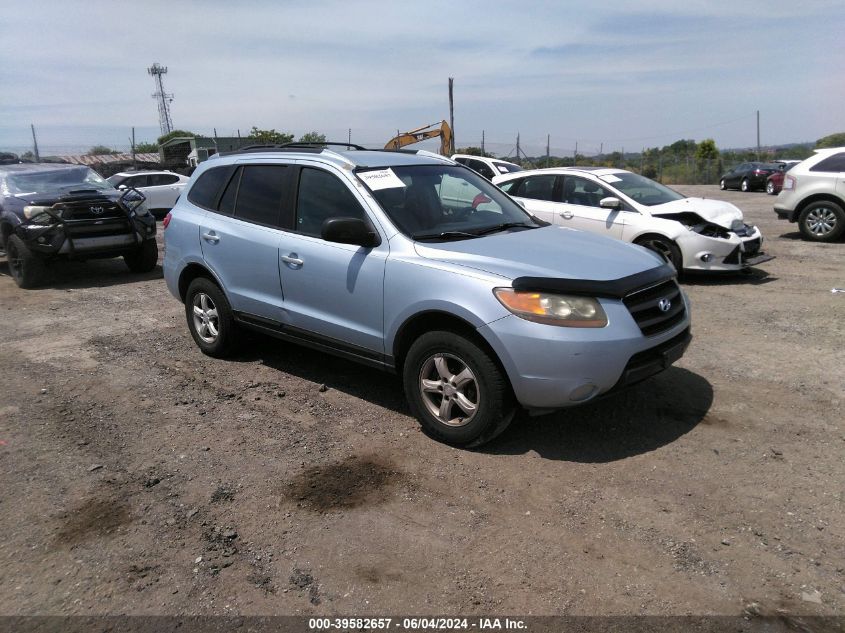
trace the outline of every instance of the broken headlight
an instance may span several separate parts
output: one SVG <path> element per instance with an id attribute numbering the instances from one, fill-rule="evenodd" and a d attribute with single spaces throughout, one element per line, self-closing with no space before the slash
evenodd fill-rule
<path id="1" fill-rule="evenodd" d="M 56 215 L 61 215 L 61 211 L 56 211 L 50 206 L 36 206 L 25 206 L 23 210 L 23 216 L 33 224 L 49 225 L 54 222 Z"/>

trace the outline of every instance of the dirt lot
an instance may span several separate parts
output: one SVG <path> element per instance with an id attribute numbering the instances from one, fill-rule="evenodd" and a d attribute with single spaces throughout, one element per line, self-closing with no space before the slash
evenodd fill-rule
<path id="1" fill-rule="evenodd" d="M 831 287 L 845 287 L 844 244 L 818 245 L 801 241 L 794 226 L 774 219 L 771 196 L 678 186 L 684 192 L 735 201 L 768 238 L 765 250 L 778 257 L 750 275 L 684 282 L 694 305 L 694 342 L 677 366 L 627 392 L 570 412 L 518 420 L 500 439 L 478 451 L 454 450 L 425 437 L 407 411 L 397 378 L 256 335 L 233 362 L 209 359 L 198 352 L 186 329 L 182 307 L 167 292 L 159 269 L 144 278 L 129 276 L 120 260 L 68 266 L 49 288 L 19 291 L 0 259 L 0 377 L 0 614 L 44 614 L 638 614 L 845 613 L 844 486 L 845 294 L 831 294 Z"/>

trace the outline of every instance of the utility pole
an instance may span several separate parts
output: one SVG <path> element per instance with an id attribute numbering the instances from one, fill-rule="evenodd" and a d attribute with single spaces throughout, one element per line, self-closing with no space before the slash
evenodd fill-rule
<path id="1" fill-rule="evenodd" d="M 576 140 L 575 147 L 573 158 L 573 166 L 577 164 L 578 143 Z"/>
<path id="2" fill-rule="evenodd" d="M 485 145 L 485 132 L 486 131 L 482 130 L 482 134 L 481 145 L 482 156 L 486 156 Z"/>
<path id="3" fill-rule="evenodd" d="M 154 79 L 157 91 L 151 96 L 158 101 L 159 121 L 162 136 L 168 134 L 173 131 L 173 126 L 171 117 L 169 104 L 173 101 L 173 94 L 169 94 L 165 92 L 163 85 L 162 75 L 167 73 L 167 68 L 157 63 L 155 63 L 146 70 Z"/>
<path id="4" fill-rule="evenodd" d="M 33 124 L 31 124 L 31 128 L 33 140 L 33 149 L 35 160 L 36 162 L 40 162 L 40 158 L 35 129 Z"/>
<path id="5" fill-rule="evenodd" d="M 449 111 L 450 115 L 450 126 L 452 133 L 449 151 L 453 155 L 455 152 L 455 136 L 454 119 L 453 96 L 453 89 L 454 79 L 449 76 L 448 81 Z"/>
<path id="6" fill-rule="evenodd" d="M 351 147 L 351 128 L 349 128 L 348 131 L 348 143 Z"/>
<path id="7" fill-rule="evenodd" d="M 550 164 L 550 136 L 551 135 L 547 134 L 547 138 L 546 157 L 546 167 L 548 168 Z"/>
<path id="8" fill-rule="evenodd" d="M 239 128 L 237 131 L 238 141 L 238 147 L 240 150 L 241 146 L 241 136 Z"/>
<path id="9" fill-rule="evenodd" d="M 137 168 L 136 162 L 135 145 L 136 147 L 135 138 L 135 128 L 133 125 L 132 129 L 131 148 L 131 154 L 132 158 L 133 168 Z"/>
<path id="10" fill-rule="evenodd" d="M 517 160 L 520 160 L 520 151 L 521 153 L 520 146 L 520 135 L 518 132 L 516 140 L 516 152 Z"/>
<path id="11" fill-rule="evenodd" d="M 760 161 L 761 152 L 760 143 L 760 112 L 758 109 L 756 112 L 756 117 L 757 139 L 757 160 Z"/>
<path id="12" fill-rule="evenodd" d="M 603 155 L 603 143 L 604 142 L 600 143 L 600 150 L 599 154 L 602 155 Z"/>

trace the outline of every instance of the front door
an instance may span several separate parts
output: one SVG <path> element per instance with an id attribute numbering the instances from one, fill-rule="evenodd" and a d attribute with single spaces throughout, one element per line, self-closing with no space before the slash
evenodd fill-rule
<path id="1" fill-rule="evenodd" d="M 562 186 L 561 200 L 559 217 L 564 218 L 561 224 L 614 238 L 621 239 L 625 213 L 618 209 L 608 209 L 600 207 L 600 201 L 606 197 L 619 197 L 614 193 L 590 179 L 566 174 Z"/>
<path id="2" fill-rule="evenodd" d="M 322 222 L 332 217 L 357 217 L 369 222 L 378 233 L 377 225 L 367 216 L 363 203 L 339 175 L 318 167 L 303 166 L 299 172 L 297 198 L 293 220 L 293 231 L 284 233 L 281 239 L 279 254 L 282 282 L 285 292 L 286 323 L 304 336 L 317 336 L 326 342 L 359 354 L 380 358 L 384 351 L 383 289 L 385 265 L 389 249 L 386 238 L 379 246 L 370 248 L 324 241 L 321 237 Z"/>

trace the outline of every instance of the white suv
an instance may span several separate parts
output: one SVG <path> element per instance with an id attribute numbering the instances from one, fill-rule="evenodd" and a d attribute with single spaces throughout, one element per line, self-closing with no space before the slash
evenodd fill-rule
<path id="1" fill-rule="evenodd" d="M 451 155 L 451 159 L 472 169 L 490 181 L 496 176 L 520 171 L 524 168 L 516 164 L 495 158 L 461 154 Z"/>
<path id="2" fill-rule="evenodd" d="M 827 242 L 835 241 L 845 233 L 845 147 L 816 150 L 816 154 L 791 168 L 784 178 L 782 189 L 774 205 L 774 210 L 779 218 L 798 223 L 800 231 L 805 238 L 812 241 Z"/>
<path id="3" fill-rule="evenodd" d="M 161 217 L 174 206 L 190 178 L 170 171 L 132 171 L 118 173 L 106 179 L 116 188 L 121 189 L 133 188 L 140 191 L 146 197 L 146 206 L 154 215 Z"/>

